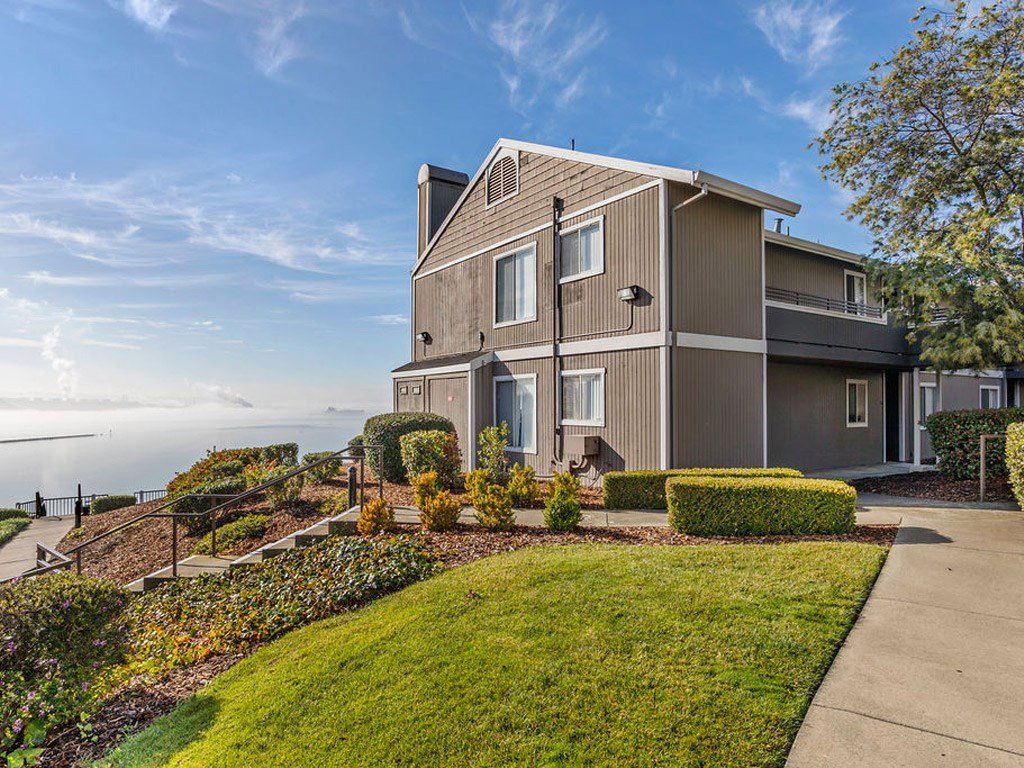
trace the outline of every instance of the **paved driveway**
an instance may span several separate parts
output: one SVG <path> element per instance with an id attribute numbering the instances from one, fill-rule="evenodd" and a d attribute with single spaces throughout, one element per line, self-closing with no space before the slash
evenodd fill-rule
<path id="1" fill-rule="evenodd" d="M 0 548 L 0 580 L 16 576 L 35 566 L 36 558 L 35 544 L 41 542 L 53 548 L 73 526 L 73 517 L 49 517 L 33 519 L 31 523 L 11 540 Z"/>
<path id="2" fill-rule="evenodd" d="M 1011 766 L 1024 767 L 1024 516 L 1019 512 L 984 509 L 871 506 L 857 516 L 862 523 L 902 519 L 902 528 L 867 604 L 814 699 L 789 756 L 790 768 L 858 768 Z"/>

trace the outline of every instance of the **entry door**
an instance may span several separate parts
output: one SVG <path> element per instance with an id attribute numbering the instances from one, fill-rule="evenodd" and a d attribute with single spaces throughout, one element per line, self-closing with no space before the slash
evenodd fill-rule
<path id="1" fill-rule="evenodd" d="M 467 380 L 466 376 L 446 378 L 434 378 L 427 381 L 427 395 L 428 411 L 449 418 L 455 426 L 465 469 L 466 459 L 473 446 L 466 440 L 470 440 L 468 425 L 468 401 Z"/>

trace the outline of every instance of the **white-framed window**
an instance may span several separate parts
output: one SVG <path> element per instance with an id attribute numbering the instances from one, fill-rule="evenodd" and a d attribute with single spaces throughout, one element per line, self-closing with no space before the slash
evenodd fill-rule
<path id="1" fill-rule="evenodd" d="M 864 315 L 867 303 L 866 276 L 862 273 L 844 269 L 846 312 L 852 314 Z"/>
<path id="2" fill-rule="evenodd" d="M 508 427 L 508 451 L 536 454 L 536 422 L 537 414 L 536 391 L 537 387 L 535 374 L 494 376 L 493 404 L 493 418 L 495 424 L 505 423 Z"/>
<path id="3" fill-rule="evenodd" d="M 999 386 L 993 385 L 981 385 L 979 395 L 979 404 L 981 409 L 997 409 L 1001 407 L 1001 391 Z"/>
<path id="4" fill-rule="evenodd" d="M 518 152 L 514 150 L 502 149 L 492 162 L 487 171 L 485 182 L 485 207 L 488 208 L 516 195 L 519 190 L 519 159 Z"/>
<path id="5" fill-rule="evenodd" d="M 560 235 L 560 282 L 564 283 L 603 273 L 604 269 L 604 217 L 602 216 L 564 229 Z"/>
<path id="6" fill-rule="evenodd" d="M 498 327 L 536 320 L 536 244 L 531 244 L 523 248 L 497 255 L 494 260 L 494 327 Z"/>
<path id="7" fill-rule="evenodd" d="M 920 383 L 920 406 L 919 423 L 921 428 L 925 430 L 925 423 L 928 417 L 934 413 L 936 409 L 936 384 L 932 383 Z"/>
<path id="8" fill-rule="evenodd" d="M 868 382 L 863 380 L 846 379 L 847 416 L 847 427 L 868 427 Z"/>
<path id="9" fill-rule="evenodd" d="M 561 371 L 561 424 L 566 425 L 591 426 L 603 427 L 605 423 L 604 407 L 605 368 L 572 370 Z"/>

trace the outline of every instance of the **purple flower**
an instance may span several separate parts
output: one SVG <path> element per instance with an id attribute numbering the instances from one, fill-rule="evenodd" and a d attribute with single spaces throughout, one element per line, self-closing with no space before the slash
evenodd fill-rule
<path id="1" fill-rule="evenodd" d="M 89 687 L 89 684 L 84 681 L 81 683 L 81 687 L 83 691 L 87 691 Z"/>

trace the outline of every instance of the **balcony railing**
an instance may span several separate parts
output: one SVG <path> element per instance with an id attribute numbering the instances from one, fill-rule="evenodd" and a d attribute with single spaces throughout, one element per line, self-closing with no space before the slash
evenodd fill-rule
<path id="1" fill-rule="evenodd" d="M 765 294 L 766 300 L 819 310 L 826 312 L 878 319 L 883 317 L 884 311 L 881 307 L 873 306 L 864 303 L 848 301 L 810 294 L 792 290 L 773 287 L 765 287 Z"/>

